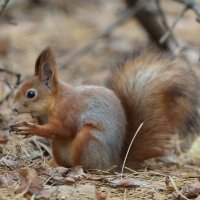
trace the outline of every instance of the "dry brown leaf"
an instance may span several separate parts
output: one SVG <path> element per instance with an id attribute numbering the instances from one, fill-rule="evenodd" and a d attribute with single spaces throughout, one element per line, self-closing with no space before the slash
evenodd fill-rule
<path id="1" fill-rule="evenodd" d="M 35 194 L 35 199 L 47 199 L 48 200 L 51 196 L 52 198 L 52 196 L 56 190 L 56 188 L 50 188 L 48 189 L 44 189 Z"/>
<path id="2" fill-rule="evenodd" d="M 44 167 L 37 168 L 37 171 L 41 174 L 45 174 L 50 176 L 59 175 L 64 176 L 62 177 L 66 177 L 68 176 L 68 172 L 71 170 L 69 168 L 61 167 L 63 166 L 59 166 L 55 168 L 54 167 L 42 168 Z"/>
<path id="3" fill-rule="evenodd" d="M 8 142 L 8 138 L 5 136 L 1 136 L 0 134 L 0 144 L 4 144 Z"/>
<path id="4" fill-rule="evenodd" d="M 10 42 L 11 42 L 9 38 L 7 37 L 4 37 L 0 38 L 0 56 L 6 56 L 8 54 L 10 46 Z"/>
<path id="5" fill-rule="evenodd" d="M 47 168 L 49 169 L 42 168 L 38 168 L 37 171 L 38 171 L 40 175 L 46 175 L 47 177 L 51 177 L 49 180 L 49 182 L 53 183 L 55 185 L 63 185 L 61 184 L 70 185 L 75 184 L 77 178 L 83 178 L 83 177 L 88 180 L 99 181 L 100 181 L 105 178 L 105 177 L 101 175 L 87 174 L 84 173 L 82 168 L 80 167 L 71 168 L 71 169 L 59 166 L 60 167 L 52 168 Z"/>
<path id="6" fill-rule="evenodd" d="M 164 199 L 163 195 L 161 195 L 158 191 L 154 190 L 153 192 L 152 190 L 152 199 L 155 200 L 163 200 Z"/>
<path id="7" fill-rule="evenodd" d="M 44 176 L 46 176 L 46 179 L 48 179 L 48 184 L 53 184 L 54 186 L 57 185 L 72 185 L 76 183 L 76 180 L 72 177 L 70 177 L 67 175 L 67 171 L 68 173 L 69 169 L 64 167 L 59 166 L 61 167 L 53 168 L 41 168 L 43 167 L 37 168 L 37 170 L 38 174 Z"/>
<path id="8" fill-rule="evenodd" d="M 195 182 L 195 183 L 187 185 L 182 188 L 181 193 L 188 198 L 195 198 L 199 196 L 200 194 L 200 182 Z"/>
<path id="9" fill-rule="evenodd" d="M 71 185 L 76 183 L 75 179 L 71 177 L 68 177 L 64 178 L 64 181 L 65 185 Z"/>
<path id="10" fill-rule="evenodd" d="M 76 183 L 75 179 L 71 177 L 62 177 L 62 175 L 56 175 L 52 177 L 51 181 L 52 181 L 54 185 L 72 185 Z"/>
<path id="11" fill-rule="evenodd" d="M 31 190 L 41 190 L 43 189 L 43 185 L 40 182 L 40 178 L 39 178 L 37 173 L 35 169 L 29 168 L 22 168 L 19 170 L 20 180 L 20 187 L 23 188 L 27 187 L 28 184 Z"/>
<path id="12" fill-rule="evenodd" d="M 104 199 L 100 199 L 96 198 L 96 190 L 94 185 L 88 184 L 84 184 L 86 185 L 69 186 L 64 185 L 56 187 L 59 193 L 59 199 L 66 199 L 75 200 L 80 199 L 82 200 L 87 199 L 91 199 L 102 200 Z"/>
<path id="13" fill-rule="evenodd" d="M 20 180 L 20 190 L 23 191 L 26 187 L 27 191 L 26 195 L 30 194 L 30 195 L 34 194 L 36 200 L 37 199 L 49 199 L 54 192 L 55 192 L 55 188 L 45 189 L 44 190 L 44 186 L 40 183 L 40 179 L 35 169 L 27 168 L 22 168 L 19 170 Z"/>
<path id="14" fill-rule="evenodd" d="M 0 187 L 7 187 L 8 186 L 8 182 L 9 182 L 7 178 L 5 176 L 1 176 L 0 179 Z"/>
<path id="15" fill-rule="evenodd" d="M 103 179 L 104 179 L 104 177 L 100 175 L 89 174 L 85 174 L 83 170 L 80 166 L 74 167 L 76 168 L 71 168 L 71 169 L 59 166 L 54 169 L 54 173 L 56 173 L 60 174 L 64 177 L 67 177 L 68 179 L 73 178 L 77 178 L 84 177 L 89 180 L 99 181 Z"/>
<path id="16" fill-rule="evenodd" d="M 18 180 L 18 175 L 15 173 L 4 173 L 4 174 L 0 176 L 0 187 L 2 188 L 11 187 L 14 183 L 15 185 L 17 178 Z"/>
<path id="17" fill-rule="evenodd" d="M 101 175 L 87 174 L 86 173 L 86 178 L 89 180 L 97 181 L 101 181 L 101 180 L 105 179 L 105 177 Z"/>
<path id="18" fill-rule="evenodd" d="M 66 176 L 69 171 L 69 168 L 61 167 L 63 166 L 59 166 L 55 168 L 54 169 L 54 173 L 57 173 L 63 175 L 61 176 Z"/>
<path id="19" fill-rule="evenodd" d="M 128 179 L 120 178 L 118 179 L 110 180 L 108 184 L 112 187 L 116 188 L 119 187 L 152 187 L 148 182 L 135 179 Z"/>
<path id="20" fill-rule="evenodd" d="M 75 178 L 87 177 L 86 176 L 86 175 L 83 170 L 81 166 L 77 166 L 73 168 L 72 168 L 69 170 L 67 175 L 70 177 Z"/>

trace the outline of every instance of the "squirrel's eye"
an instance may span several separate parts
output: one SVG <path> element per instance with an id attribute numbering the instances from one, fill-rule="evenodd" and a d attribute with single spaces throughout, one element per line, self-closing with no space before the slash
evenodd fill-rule
<path id="1" fill-rule="evenodd" d="M 31 90 L 27 92 L 27 98 L 34 98 L 36 96 L 36 92 L 33 90 Z"/>

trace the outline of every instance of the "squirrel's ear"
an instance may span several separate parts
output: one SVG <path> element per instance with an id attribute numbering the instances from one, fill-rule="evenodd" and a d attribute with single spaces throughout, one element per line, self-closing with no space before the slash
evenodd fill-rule
<path id="1" fill-rule="evenodd" d="M 39 76 L 40 79 L 45 85 L 47 87 L 50 89 L 51 89 L 55 86 L 56 86 L 57 79 L 57 75 L 56 64 L 55 58 L 51 47 L 47 47 L 41 52 L 36 61 L 35 66 L 35 75 Z"/>
<path id="2" fill-rule="evenodd" d="M 35 66 L 35 75 L 39 75 L 41 74 L 41 70 L 42 66 L 46 63 L 50 64 L 53 68 L 54 67 L 56 66 L 56 62 L 55 57 L 53 52 L 52 47 L 49 46 L 45 48 L 39 55 L 36 61 Z"/>
<path id="3" fill-rule="evenodd" d="M 55 70 L 49 63 L 45 63 L 41 68 L 41 74 L 39 75 L 40 79 L 45 86 L 50 89 L 53 89 L 54 85 L 55 87 L 56 79 L 56 75 Z"/>

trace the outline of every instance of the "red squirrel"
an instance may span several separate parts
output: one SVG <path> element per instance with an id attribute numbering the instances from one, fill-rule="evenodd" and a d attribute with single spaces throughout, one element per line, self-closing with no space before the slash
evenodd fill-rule
<path id="1" fill-rule="evenodd" d="M 199 115 L 197 111 L 199 104 L 199 81 L 194 72 L 186 66 L 180 61 L 174 61 L 170 57 L 158 52 L 154 53 L 152 52 L 142 53 L 129 60 L 113 72 L 112 77 L 106 87 L 96 86 L 79 86 L 73 87 L 59 80 L 57 70 L 55 57 L 51 47 L 47 47 L 41 52 L 36 61 L 34 75 L 21 84 L 14 98 L 14 102 L 12 106 L 12 110 L 18 113 L 30 113 L 36 116 L 46 115 L 48 118 L 48 123 L 41 125 L 36 125 L 27 122 L 24 126 L 18 127 L 19 133 L 23 135 L 29 134 L 41 136 L 51 139 L 54 158 L 58 165 L 69 167 L 80 165 L 84 168 L 91 169 L 95 168 L 102 169 L 106 169 L 116 164 L 120 165 L 123 161 L 131 141 L 141 123 L 144 123 L 135 138 L 128 154 L 127 163 L 133 166 L 138 164 L 149 158 L 170 155 L 173 151 L 175 147 L 174 135 L 181 137 L 180 146 L 184 147 L 184 145 L 199 129 Z"/>

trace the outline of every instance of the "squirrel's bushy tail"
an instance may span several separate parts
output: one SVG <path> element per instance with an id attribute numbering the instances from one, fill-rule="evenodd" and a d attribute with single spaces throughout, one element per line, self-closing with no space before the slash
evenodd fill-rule
<path id="1" fill-rule="evenodd" d="M 169 55 L 164 54 L 160 54 L 154 50 L 154 54 L 150 51 L 142 52 L 133 58 L 129 60 L 115 71 L 108 85 L 116 94 L 120 99 L 125 110 L 128 123 L 127 134 L 122 156 L 124 156 L 133 137 L 140 124 L 144 123 L 141 129 L 135 139 L 130 150 L 128 160 L 131 162 L 139 162 L 152 157 L 157 157 L 166 155 L 172 152 L 175 146 L 175 136 L 179 136 L 179 146 L 185 147 L 185 144 L 188 144 L 188 138 L 192 140 L 194 133 L 199 133 L 199 120 L 200 118 L 197 110 L 199 105 L 199 81 L 193 70 L 186 66 L 183 62 L 172 60 Z"/>

